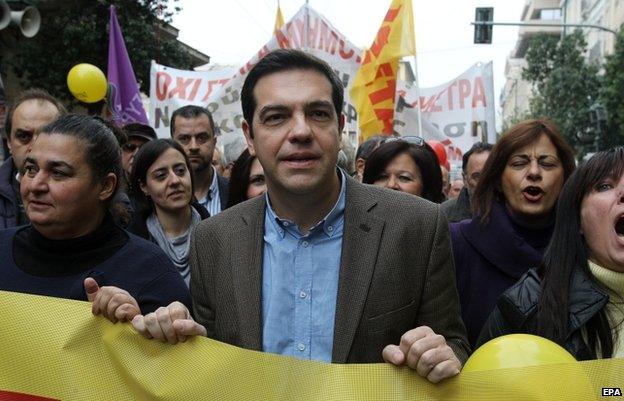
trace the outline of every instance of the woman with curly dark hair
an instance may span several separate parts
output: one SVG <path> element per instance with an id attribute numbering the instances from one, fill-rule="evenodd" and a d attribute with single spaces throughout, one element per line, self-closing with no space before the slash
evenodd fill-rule
<path id="1" fill-rule="evenodd" d="M 440 203 L 445 200 L 442 190 L 442 178 L 438 160 L 433 150 L 421 137 L 411 136 L 404 137 L 392 137 L 387 139 L 376 149 L 372 153 L 366 162 L 363 177 L 363 183 L 370 184 L 404 192 L 421 197 L 435 203 Z"/>

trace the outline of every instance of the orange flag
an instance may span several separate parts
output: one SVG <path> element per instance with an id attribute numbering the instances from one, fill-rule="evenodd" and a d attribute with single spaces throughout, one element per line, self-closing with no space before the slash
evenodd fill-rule
<path id="1" fill-rule="evenodd" d="M 353 85 L 350 91 L 350 97 L 358 112 L 358 120 L 361 136 L 364 140 L 373 135 L 382 133 L 389 134 L 393 133 L 393 123 L 396 82 L 399 61 L 402 57 L 416 54 L 413 14 L 411 0 L 393 0 L 374 41 L 370 49 L 365 49 L 360 67 L 354 79 Z"/>

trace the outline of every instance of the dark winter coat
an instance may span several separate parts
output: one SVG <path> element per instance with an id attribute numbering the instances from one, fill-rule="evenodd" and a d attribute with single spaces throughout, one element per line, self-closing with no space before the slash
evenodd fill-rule
<path id="1" fill-rule="evenodd" d="M 468 219 L 472 218 L 471 206 L 470 201 L 470 196 L 467 187 L 463 187 L 458 196 L 458 197 L 450 199 L 446 201 L 441 204 L 441 208 L 442 212 L 446 215 L 447 219 L 450 223 L 457 222 Z"/>
<path id="2" fill-rule="evenodd" d="M 13 181 L 15 172 L 15 168 L 12 157 L 4 161 L 0 166 L 0 229 L 4 229 L 14 227 L 18 225 L 18 219 L 20 200 L 13 187 Z"/>
<path id="3" fill-rule="evenodd" d="M 493 338 L 507 334 L 520 333 L 535 334 L 537 305 L 541 290 L 539 276 L 535 270 L 531 269 L 522 277 L 520 281 L 507 290 L 500 298 L 494 310 L 483 328 L 477 343 L 481 345 Z M 584 325 L 607 304 L 609 297 L 601 291 L 582 270 L 575 270 L 571 279 L 569 299 L 569 313 L 568 330 L 564 346 L 577 360 L 596 359 L 596 353 L 588 347 L 583 339 L 581 330 Z"/>
<path id="4" fill-rule="evenodd" d="M 542 230 L 532 230 L 521 227 L 512 221 L 504 204 L 495 202 L 492 207 L 489 219 L 485 224 L 481 222 L 479 217 L 450 224 L 450 228 L 456 272 L 457 284 L 460 300 L 462 317 L 466 326 L 470 344 L 474 346 L 481 329 L 495 306 L 499 296 L 516 282 L 532 267 L 539 266 L 543 253 L 552 233 L 552 225 Z"/>

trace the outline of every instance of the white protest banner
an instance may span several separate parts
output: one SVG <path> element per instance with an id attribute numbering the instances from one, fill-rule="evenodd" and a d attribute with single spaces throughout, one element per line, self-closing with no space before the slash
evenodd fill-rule
<path id="1" fill-rule="evenodd" d="M 440 86 L 420 89 L 420 102 L 425 134 L 425 138 L 440 140 L 447 146 L 447 153 L 450 161 L 460 161 L 462 155 L 476 142 L 480 141 L 492 143 L 496 142 L 492 62 L 486 63 L 476 63 L 458 77 Z M 417 122 L 415 114 L 415 108 L 418 103 L 417 98 L 417 90 L 408 83 L 398 80 L 397 85 L 397 99 L 395 107 L 395 118 L 394 127 L 396 132 L 401 135 L 413 135 L 417 130 Z"/>
<path id="2" fill-rule="evenodd" d="M 166 138 L 170 137 L 169 125 L 171 114 L 177 109 L 188 104 L 205 105 L 214 94 L 229 81 L 237 70 L 229 67 L 207 71 L 195 71 L 179 70 L 152 62 L 150 76 L 150 97 L 149 118 L 159 137 Z"/>
<path id="3" fill-rule="evenodd" d="M 150 120 L 160 137 L 169 137 L 169 119 L 174 110 L 184 105 L 194 104 L 206 107 L 212 112 L 222 143 L 226 135 L 242 136 L 242 111 L 240 103 L 240 91 L 247 74 L 260 59 L 270 52 L 279 48 L 291 48 L 302 49 L 324 60 L 334 69 L 345 89 L 345 99 L 342 110 L 346 118 L 345 131 L 353 143 L 357 142 L 358 131 L 356 110 L 348 98 L 349 89 L 356 72 L 359 67 L 361 50 L 352 44 L 321 15 L 305 4 L 247 63 L 238 69 L 229 67 L 198 71 L 184 71 L 152 63 L 150 94 Z M 494 104 L 492 66 L 491 62 L 475 64 L 458 77 L 445 84 L 436 87 L 420 89 L 424 137 L 441 141 L 447 146 L 448 158 L 452 161 L 461 160 L 461 155 L 471 147 L 474 142 L 487 140 L 492 144 L 495 140 Z M 408 83 L 397 79 L 397 97 L 395 105 L 394 132 L 399 135 L 413 135 L 418 132 L 416 110 L 417 90 Z"/>
<path id="4" fill-rule="evenodd" d="M 344 36 L 334 28 L 328 20 L 305 4 L 291 20 L 282 27 L 260 50 L 251 60 L 237 70 L 187 71 L 178 70 L 156 64 L 152 64 L 150 94 L 151 103 L 150 118 L 159 136 L 169 136 L 169 119 L 172 112 L 177 108 L 186 104 L 193 104 L 205 106 L 212 112 L 218 131 L 218 135 L 237 134 L 241 135 L 242 111 L 240 104 L 240 91 L 246 75 L 257 62 L 268 53 L 279 48 L 292 48 L 303 49 L 327 62 L 337 73 L 345 89 L 345 101 L 343 105 L 343 111 L 346 117 L 346 130 L 354 141 L 357 137 L 357 113 L 349 101 L 347 88 L 359 66 L 359 58 L 361 50 L 348 41 Z"/>

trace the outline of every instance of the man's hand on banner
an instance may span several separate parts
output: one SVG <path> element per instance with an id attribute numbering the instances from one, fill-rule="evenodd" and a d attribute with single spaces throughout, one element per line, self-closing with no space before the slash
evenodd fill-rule
<path id="1" fill-rule="evenodd" d="M 88 301 L 92 302 L 92 313 L 95 315 L 102 315 L 114 323 L 121 321 L 131 321 L 137 315 L 141 313 L 140 309 L 136 300 L 126 291 L 117 287 L 111 286 L 100 287 L 95 279 L 89 277 L 84 280 L 84 286 Z"/>
<path id="2" fill-rule="evenodd" d="M 398 366 L 403 365 L 407 365 L 412 369 L 416 370 L 418 374 L 433 383 L 437 383 L 446 378 L 457 375 L 461 369 L 461 363 L 456 356 L 451 348 L 447 345 L 444 337 L 435 333 L 432 329 L 426 326 L 420 326 L 420 327 L 407 331 L 401 338 L 399 345 L 389 345 L 385 347 L 382 353 L 383 359 L 387 362 Z"/>
<path id="3" fill-rule="evenodd" d="M 153 338 L 162 341 L 166 341 L 172 344 L 186 341 L 187 336 L 207 336 L 207 332 L 204 326 L 199 324 L 193 320 L 188 309 L 181 303 L 176 301 L 165 307 L 160 307 L 155 311 L 144 316 L 140 315 L 135 316 L 131 323 L 139 333 L 148 338 Z"/>

